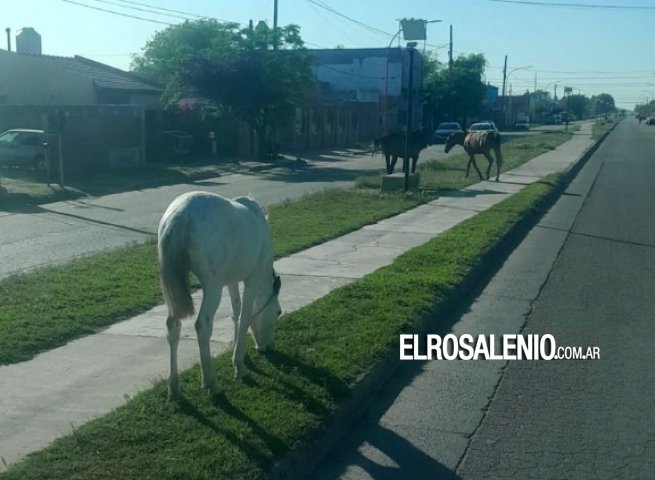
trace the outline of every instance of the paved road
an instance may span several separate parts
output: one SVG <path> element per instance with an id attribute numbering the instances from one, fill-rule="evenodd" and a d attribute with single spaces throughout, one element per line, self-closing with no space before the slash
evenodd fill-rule
<path id="1" fill-rule="evenodd" d="M 281 168 L 262 168 L 263 164 L 257 164 L 252 168 L 243 168 L 240 173 L 230 173 L 217 177 L 179 185 L 167 186 L 79 200 L 54 203 L 33 208 L 25 212 L 0 212 L 0 277 L 45 265 L 62 263 L 79 256 L 120 247 L 131 243 L 144 241 L 156 233 L 157 224 L 166 207 L 179 194 L 194 190 L 206 190 L 229 197 L 251 194 L 263 205 L 269 205 L 332 187 L 350 187 L 357 176 L 381 170 L 385 166 L 382 155 L 359 154 L 345 151 L 338 155 L 313 155 L 306 164 L 288 162 Z M 422 152 L 421 159 L 445 157 L 442 146 L 434 146 Z"/>
<path id="2" fill-rule="evenodd" d="M 573 182 L 566 193 L 521 244 L 484 289 L 455 319 L 454 325 L 442 327 L 434 333 L 501 335 L 505 333 L 552 334 L 561 346 L 599 346 L 601 360 L 517 361 L 465 361 L 413 363 L 404 366 L 392 382 L 385 386 L 365 414 L 316 471 L 312 478 L 377 479 L 652 479 L 655 471 L 655 373 L 651 364 L 655 322 L 655 227 L 652 210 L 655 203 L 655 128 L 640 125 L 632 117 L 621 123 Z"/>

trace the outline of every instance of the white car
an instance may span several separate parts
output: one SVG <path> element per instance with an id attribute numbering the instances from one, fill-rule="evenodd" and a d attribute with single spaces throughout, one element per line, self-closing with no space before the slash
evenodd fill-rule
<path id="1" fill-rule="evenodd" d="M 473 123 L 473 124 L 469 126 L 468 131 L 480 131 L 491 130 L 498 131 L 498 129 L 493 121 L 483 121 L 485 122 L 481 122 Z"/>
<path id="2" fill-rule="evenodd" d="M 45 138 L 43 130 L 24 129 L 11 129 L 0 134 L 0 165 L 5 165 L 27 167 L 35 168 L 40 171 L 46 171 L 46 161 L 44 149 L 44 140 Z"/>

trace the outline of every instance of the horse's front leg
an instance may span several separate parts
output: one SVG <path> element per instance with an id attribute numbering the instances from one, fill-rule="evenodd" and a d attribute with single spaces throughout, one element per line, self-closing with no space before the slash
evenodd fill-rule
<path id="1" fill-rule="evenodd" d="M 391 165 L 389 173 L 391 174 L 395 171 L 395 167 L 398 159 L 398 156 L 394 155 L 392 155 L 392 158 Z"/>
<path id="2" fill-rule="evenodd" d="M 388 174 L 392 174 L 391 159 L 389 154 L 385 154 L 385 158 L 386 170 Z"/>
<path id="3" fill-rule="evenodd" d="M 203 286 L 203 297 L 200 310 L 195 325 L 200 354 L 201 366 L 201 384 L 203 388 L 207 389 L 209 394 L 213 396 L 219 393 L 219 388 L 212 364 L 210 348 L 210 340 L 213 329 L 213 322 L 215 313 L 220 303 L 222 291 L 222 286 L 216 285 Z"/>
<path id="4" fill-rule="evenodd" d="M 246 283 L 244 288 L 241 311 L 236 332 L 235 341 L 232 360 L 235 371 L 235 377 L 243 377 L 247 375 L 248 371 L 245 365 L 245 356 L 247 344 L 247 333 L 251 322 L 254 297 L 251 286 Z"/>

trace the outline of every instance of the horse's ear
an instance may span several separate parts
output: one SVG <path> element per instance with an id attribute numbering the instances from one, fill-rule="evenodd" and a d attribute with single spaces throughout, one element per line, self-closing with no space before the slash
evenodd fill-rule
<path id="1" fill-rule="evenodd" d="M 281 288 L 281 280 L 280 276 L 276 275 L 274 280 L 273 287 L 273 293 L 278 295 Z"/>

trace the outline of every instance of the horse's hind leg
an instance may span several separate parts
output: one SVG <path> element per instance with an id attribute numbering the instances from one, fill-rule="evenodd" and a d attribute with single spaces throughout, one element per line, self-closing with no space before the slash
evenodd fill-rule
<path id="1" fill-rule="evenodd" d="M 499 179 L 499 176 L 500 170 L 502 166 L 503 160 L 502 155 L 500 151 L 500 149 L 496 150 L 496 157 L 497 173 L 496 180 L 498 183 Z"/>
<path id="2" fill-rule="evenodd" d="M 168 395 L 170 401 L 180 397 L 181 393 L 179 385 L 177 362 L 177 350 L 180 336 L 181 324 L 181 320 L 169 315 L 166 321 L 168 333 L 167 337 L 170 349 L 170 370 L 168 382 Z"/>
<path id="3" fill-rule="evenodd" d="M 228 285 L 231 301 L 232 309 L 232 318 L 234 325 L 233 347 L 236 344 L 238 333 L 238 326 L 239 318 L 241 310 L 241 297 L 239 291 L 238 283 Z"/>
<path id="4" fill-rule="evenodd" d="M 486 179 L 489 180 L 491 167 L 494 161 L 493 157 L 491 156 L 489 152 L 485 152 L 484 154 L 488 162 L 488 165 L 486 173 Z"/>
<path id="5" fill-rule="evenodd" d="M 466 176 L 467 177 L 469 176 L 469 172 L 471 164 L 472 164 L 475 170 L 478 174 L 480 179 L 482 179 L 483 178 L 481 173 L 475 161 L 474 155 L 469 155 L 469 161 L 467 165 Z"/>
<path id="6" fill-rule="evenodd" d="M 217 382 L 211 361 L 210 342 L 210 338 L 213 330 L 213 322 L 215 313 L 220 303 L 222 291 L 222 286 L 214 285 L 209 286 L 203 286 L 203 298 L 199 313 L 195 325 L 200 353 L 201 367 L 201 383 L 202 387 L 207 389 L 210 395 L 216 395 L 219 391 Z"/>

